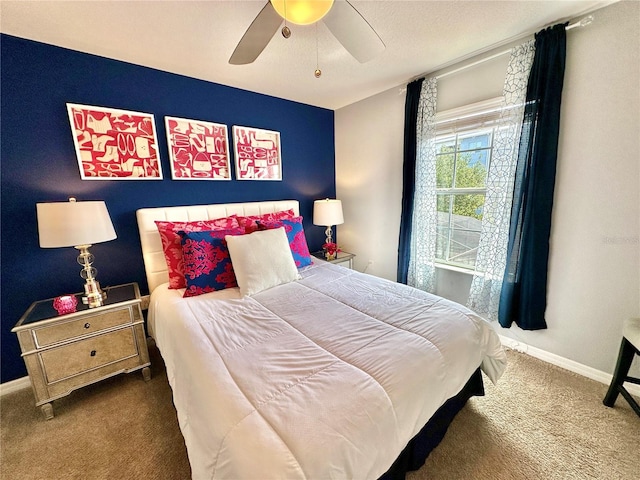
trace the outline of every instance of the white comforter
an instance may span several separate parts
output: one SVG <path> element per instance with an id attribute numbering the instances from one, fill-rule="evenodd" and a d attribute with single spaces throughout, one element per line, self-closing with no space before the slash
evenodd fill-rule
<path id="1" fill-rule="evenodd" d="M 507 364 L 498 336 L 486 322 L 461 306 L 422 291 L 326 263 L 306 268 L 301 280 L 264 291 L 252 297 L 241 298 L 237 288 L 185 299 L 181 298 L 182 291 L 168 290 L 166 284 L 154 290 L 151 300 L 149 326 L 164 359 L 194 478 L 260 479 L 329 478 L 375 479 L 385 472 L 413 436 L 446 400 L 458 393 L 478 365 L 495 383 Z"/>

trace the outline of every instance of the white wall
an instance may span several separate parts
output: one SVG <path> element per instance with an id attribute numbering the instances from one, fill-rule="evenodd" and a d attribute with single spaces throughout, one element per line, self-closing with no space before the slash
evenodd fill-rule
<path id="1" fill-rule="evenodd" d="M 605 372 L 613 372 L 624 318 L 640 315 L 640 86 L 640 41 L 638 30 L 640 2 L 620 2 L 593 13 L 596 19 L 590 26 L 568 31 L 567 56 L 550 257 L 547 320 L 549 329 L 535 332 L 496 327 L 501 334 Z M 403 85 L 336 111 L 336 168 L 337 196 L 342 199 L 345 211 L 345 224 L 338 227 L 339 242 L 344 249 L 357 254 L 355 268 L 395 281 L 402 186 L 404 95 L 399 93 Z M 439 80 L 439 111 L 464 104 L 496 96 L 496 88 L 501 89 L 504 73 L 498 60 Z M 469 285 L 468 275 L 440 270 L 438 278 L 438 293 L 459 301 L 467 297 Z"/>
<path id="2" fill-rule="evenodd" d="M 342 249 L 356 254 L 354 269 L 386 278 L 395 280 L 398 240 L 401 210 L 402 182 L 402 160 L 404 117 L 404 93 L 400 94 L 400 88 L 395 88 L 335 112 L 336 144 L 336 180 L 337 198 L 342 200 L 345 223 L 337 227 L 338 243 Z"/>

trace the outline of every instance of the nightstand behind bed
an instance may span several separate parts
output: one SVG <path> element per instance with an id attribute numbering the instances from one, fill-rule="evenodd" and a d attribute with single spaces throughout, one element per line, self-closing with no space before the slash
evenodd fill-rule
<path id="1" fill-rule="evenodd" d="M 348 268 L 353 269 L 353 260 L 356 255 L 348 252 L 341 251 L 336 254 L 336 258 L 329 260 L 328 261 L 325 257 L 324 251 L 319 251 L 311 253 L 315 257 L 327 261 L 330 263 L 337 264 L 348 263 Z"/>
<path id="2" fill-rule="evenodd" d="M 46 419 L 53 418 L 52 401 L 65 396 L 75 390 L 118 374 L 141 370 L 145 381 L 150 380 L 150 364 L 141 308 L 141 298 L 137 282 L 103 289 L 108 293 L 104 306 L 92 308 L 82 304 L 82 294 L 76 294 L 78 302 L 77 311 L 59 316 L 53 305 L 53 299 L 34 302 L 12 330 L 17 335 L 35 396 L 36 406 L 40 406 Z"/>

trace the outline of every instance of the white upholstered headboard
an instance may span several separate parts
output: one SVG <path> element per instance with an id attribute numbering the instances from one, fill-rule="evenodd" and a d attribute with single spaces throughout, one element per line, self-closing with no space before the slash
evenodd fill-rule
<path id="1" fill-rule="evenodd" d="M 280 201 L 271 201 L 202 205 L 145 208 L 137 210 L 136 214 L 147 280 L 150 294 L 157 286 L 169 281 L 167 266 L 164 256 L 160 237 L 155 222 L 156 220 L 167 221 L 193 221 L 215 219 L 229 216 L 235 214 L 241 216 L 257 215 L 293 209 L 295 214 L 299 216 L 299 202 L 295 200 L 282 200 Z"/>

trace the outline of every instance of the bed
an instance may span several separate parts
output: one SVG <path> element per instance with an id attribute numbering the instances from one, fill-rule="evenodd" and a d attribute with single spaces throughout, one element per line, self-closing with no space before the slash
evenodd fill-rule
<path id="1" fill-rule="evenodd" d="M 480 369 L 495 383 L 506 367 L 506 357 L 496 334 L 487 322 L 460 305 L 404 285 L 317 260 L 297 270 L 296 279 L 247 295 L 241 295 L 245 285 L 183 298 L 184 289 L 169 289 L 167 266 L 155 221 L 194 221 L 292 210 L 298 216 L 298 201 L 280 201 L 140 209 L 136 213 L 150 294 L 148 329 L 164 359 L 181 430 L 186 443 L 193 479 L 206 478 L 403 478 L 405 471 L 418 468 L 445 433 L 448 425 L 470 396 L 484 394 Z M 264 257 L 265 248 L 247 253 L 237 249 L 234 238 L 227 237 L 240 284 L 239 251 L 251 257 Z"/>

